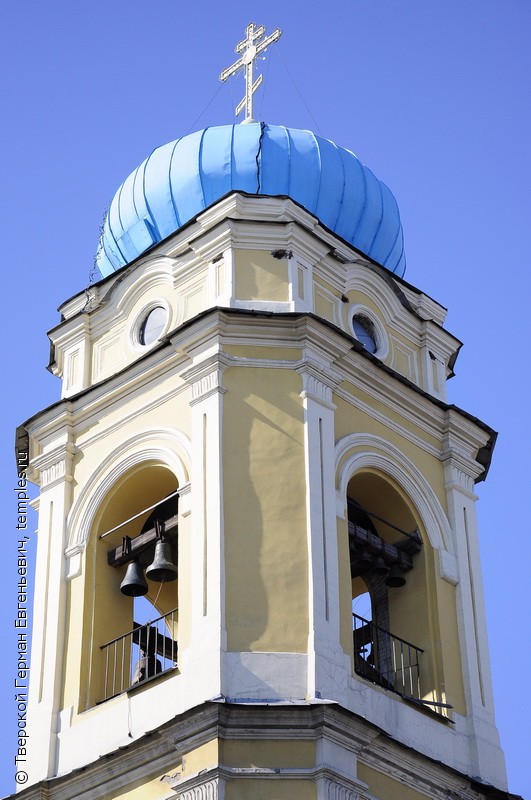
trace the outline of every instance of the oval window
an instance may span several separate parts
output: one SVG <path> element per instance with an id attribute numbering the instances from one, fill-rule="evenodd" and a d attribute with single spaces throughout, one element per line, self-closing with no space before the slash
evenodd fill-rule
<path id="1" fill-rule="evenodd" d="M 166 324 L 167 318 L 167 313 L 165 308 L 161 306 L 157 306 L 149 311 L 141 323 L 138 334 L 138 339 L 140 344 L 145 346 L 150 345 L 157 341 Z"/>
<path id="2" fill-rule="evenodd" d="M 352 320 L 352 325 L 354 333 L 356 337 L 368 352 L 373 354 L 377 351 L 378 347 L 373 323 L 365 316 L 360 314 L 355 314 Z"/>

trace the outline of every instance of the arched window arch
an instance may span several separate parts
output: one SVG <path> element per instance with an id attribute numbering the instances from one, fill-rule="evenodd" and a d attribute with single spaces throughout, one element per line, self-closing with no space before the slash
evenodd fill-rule
<path id="1" fill-rule="evenodd" d="M 356 472 L 347 484 L 348 535 L 350 564 L 354 670 L 357 675 L 440 713 L 444 699 L 441 690 L 441 682 L 438 678 L 436 644 L 438 637 L 430 609 L 432 605 L 433 550 L 425 547 L 419 530 L 420 524 L 412 504 L 391 478 L 372 468 Z M 363 601 L 368 615 L 359 612 Z"/>
<path id="2" fill-rule="evenodd" d="M 164 542 L 167 559 L 174 565 L 178 564 L 177 511 L 178 484 L 175 475 L 164 465 L 152 462 L 137 464 L 111 488 L 100 507 L 87 545 L 85 563 L 85 592 L 94 587 L 92 597 L 86 596 L 81 681 L 85 709 L 176 666 L 178 625 L 178 579 L 149 580 L 149 566 L 154 559 L 158 541 Z M 145 580 L 145 591 L 123 590 L 130 579 L 128 570 L 134 562 L 137 568 L 135 580 Z M 136 618 L 143 605 L 145 620 Z M 142 660 L 145 668 L 142 674 Z"/>

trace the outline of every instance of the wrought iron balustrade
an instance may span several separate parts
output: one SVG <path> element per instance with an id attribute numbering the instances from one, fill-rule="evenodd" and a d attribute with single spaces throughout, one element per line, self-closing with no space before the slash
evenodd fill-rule
<path id="1" fill-rule="evenodd" d="M 126 633 L 101 646 L 104 663 L 104 683 L 102 700 L 106 700 L 129 689 L 133 688 L 164 672 L 168 671 L 177 666 L 177 643 L 174 638 L 177 628 L 177 608 L 145 624 L 133 623 L 133 630 Z"/>
<path id="2" fill-rule="evenodd" d="M 379 627 L 372 622 L 353 613 L 354 666 L 357 674 L 384 688 L 391 690 L 406 698 L 425 704 L 437 711 L 444 704 L 428 703 L 422 699 L 420 681 L 420 658 L 423 650 Z"/>

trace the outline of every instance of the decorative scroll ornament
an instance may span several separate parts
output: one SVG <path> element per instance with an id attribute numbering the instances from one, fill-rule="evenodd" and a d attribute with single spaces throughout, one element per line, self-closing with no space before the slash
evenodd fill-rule
<path id="1" fill-rule="evenodd" d="M 354 790 L 329 779 L 325 781 L 325 793 L 326 800 L 364 800 L 363 796 Z"/>
<path id="2" fill-rule="evenodd" d="M 250 23 L 246 29 L 246 38 L 236 44 L 235 53 L 242 53 L 241 57 L 229 67 L 222 71 L 219 78 L 223 82 L 233 75 L 237 74 L 240 70 L 244 70 L 246 87 L 244 96 L 235 109 L 235 116 L 238 116 L 245 108 L 245 118 L 242 123 L 249 123 L 254 122 L 253 115 L 253 95 L 261 84 L 263 79 L 261 74 L 254 82 L 253 75 L 254 60 L 271 44 L 277 41 L 283 32 L 278 28 L 269 36 L 259 42 L 265 32 L 265 26 L 256 27 L 255 23 Z"/>
<path id="3" fill-rule="evenodd" d="M 177 787 L 174 787 L 178 793 L 174 796 L 180 800 L 219 800 L 220 796 L 220 787 L 218 778 L 214 778 L 198 785 L 184 789 L 180 792 Z"/>

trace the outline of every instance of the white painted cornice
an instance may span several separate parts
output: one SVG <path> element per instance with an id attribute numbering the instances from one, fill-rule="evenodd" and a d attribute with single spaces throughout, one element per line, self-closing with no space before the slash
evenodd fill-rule
<path id="1" fill-rule="evenodd" d="M 444 421 L 444 409 L 433 402 L 431 398 L 417 391 L 415 387 L 407 385 L 392 373 L 384 370 L 376 363 L 369 360 L 361 353 L 351 350 L 342 365 L 344 371 L 345 381 L 351 383 L 355 389 L 361 389 L 371 398 L 379 402 L 394 414 L 417 426 L 426 434 L 440 441 L 442 436 L 442 429 Z M 344 385 L 340 388 L 346 397 L 350 395 L 357 403 L 356 393 L 352 394 Z"/>
<path id="2" fill-rule="evenodd" d="M 378 800 L 366 792 L 368 786 L 361 781 L 337 775 L 333 769 L 324 765 L 311 768 L 271 768 L 257 767 L 239 768 L 219 765 L 209 770 L 202 771 L 181 781 L 178 780 L 170 784 L 176 793 L 174 797 L 178 800 L 221 800 L 224 796 L 224 784 L 229 781 L 233 782 L 243 779 L 247 781 L 266 781 L 282 779 L 284 781 L 308 781 L 324 787 L 323 800 Z"/>
<path id="3" fill-rule="evenodd" d="M 442 326 L 447 314 L 447 309 L 430 297 L 417 289 L 402 282 L 399 286 L 406 296 L 411 305 L 423 320 L 430 320 Z"/>
<path id="4" fill-rule="evenodd" d="M 291 221 L 287 227 L 289 234 L 289 246 L 295 251 L 312 264 L 317 263 L 326 258 L 329 253 L 334 249 L 333 244 L 322 240 L 315 235 L 314 232 L 309 232 L 307 228 L 301 228 L 296 221 Z"/>
<path id="5" fill-rule="evenodd" d="M 295 369 L 302 377 L 303 387 L 300 395 L 303 400 L 307 399 L 311 399 L 324 407 L 334 411 L 336 407 L 332 400 L 334 390 L 341 380 L 341 373 L 332 369 L 329 363 L 314 359 L 312 360 L 305 360 L 302 365 Z"/>
<path id="6" fill-rule="evenodd" d="M 54 476 L 64 469 L 64 475 L 70 476 L 71 459 L 74 454 L 74 441 L 72 409 L 68 401 L 59 401 L 25 423 L 29 438 L 30 465 L 27 471 L 28 479 L 39 486 L 44 477 L 48 486 L 57 479 Z M 62 460 L 66 460 L 64 467 L 58 466 Z"/>
<path id="7" fill-rule="evenodd" d="M 487 445 L 490 435 L 485 429 L 457 409 L 447 409 L 402 381 L 394 373 L 355 349 L 351 339 L 314 316 L 305 314 L 268 314 L 234 313 L 227 309 L 212 309 L 174 331 L 167 343 L 161 345 L 114 376 L 63 403 L 58 403 L 33 418 L 28 430 L 39 444 L 36 451 L 40 452 L 45 441 L 57 434 L 65 423 L 66 408 L 72 414 L 71 422 L 76 425 L 106 411 L 125 396 L 168 374 L 177 372 L 222 350 L 224 344 L 301 347 L 303 360 L 332 365 L 341 377 L 341 384 L 335 391 L 354 405 L 364 404 L 357 395 L 357 389 L 361 389 L 372 399 L 379 402 L 395 415 L 404 419 L 404 427 L 413 424 L 438 443 L 439 452 L 462 450 L 471 460 L 469 472 L 477 477 L 483 470 L 474 460 L 478 449 Z M 435 453 L 434 445 L 423 444 Z M 386 414 L 378 411 L 384 420 Z"/>
<path id="8" fill-rule="evenodd" d="M 67 440 L 61 443 L 61 445 L 52 450 L 47 451 L 41 455 L 32 459 L 31 466 L 36 476 L 38 476 L 38 482 L 42 491 L 65 481 L 72 482 L 73 478 L 72 471 L 73 460 L 76 450 L 69 435 Z"/>
<path id="9" fill-rule="evenodd" d="M 392 287 L 393 277 L 384 278 L 377 269 L 367 269 L 367 264 L 362 262 L 349 266 L 346 277 L 344 290 L 346 294 L 355 291 L 365 294 L 379 311 L 388 330 L 389 335 L 399 334 L 409 341 L 413 347 L 418 348 L 420 344 L 420 321 L 413 311 L 408 309 L 397 293 Z"/>
<path id="10" fill-rule="evenodd" d="M 201 784 L 206 786 L 216 780 L 265 779 L 314 780 L 325 786 L 327 800 L 376 800 L 367 790 L 367 786 L 356 775 L 356 761 L 390 777 L 422 795 L 437 800 L 448 800 L 449 796 L 467 800 L 485 800 L 492 791 L 487 785 L 482 793 L 471 778 L 402 745 L 365 720 L 334 705 L 291 705 L 271 707 L 260 705 L 230 705 L 206 703 L 127 744 L 78 770 L 22 790 L 18 796 L 23 800 L 97 800 L 102 797 L 117 796 L 136 781 L 162 777 L 173 797 L 194 800 L 211 800 L 217 796 L 194 792 Z M 229 767 L 219 763 L 185 780 L 181 778 L 180 764 L 183 756 L 218 737 L 223 739 L 282 740 L 295 733 L 304 734 L 305 740 L 316 741 L 331 740 L 344 748 L 349 774 L 335 765 L 321 762 L 310 768 L 276 770 Z"/>
<path id="11" fill-rule="evenodd" d="M 106 291 L 105 286 L 96 284 L 87 287 L 85 290 L 77 294 L 60 305 L 58 310 L 62 315 L 65 321 L 85 310 L 91 311 L 98 307 L 102 296 Z"/>
<path id="12" fill-rule="evenodd" d="M 426 341 L 446 363 L 455 349 L 455 339 L 432 323 L 423 324 L 415 313 L 410 313 L 398 295 L 407 296 L 415 301 L 415 307 L 435 312 L 440 306 L 411 290 L 406 291 L 397 278 L 376 266 L 325 228 L 307 211 L 288 198 L 253 196 L 233 193 L 199 215 L 196 221 L 187 225 L 128 266 L 67 302 L 65 307 L 69 314 L 83 312 L 83 324 L 76 318 L 70 327 L 66 320 L 50 333 L 56 352 L 55 373 L 62 376 L 67 368 L 66 353 L 84 339 L 85 349 L 72 355 L 84 362 L 83 386 L 109 372 L 114 365 L 123 366 L 142 355 L 131 344 L 131 330 L 136 329 L 130 315 L 143 298 L 153 301 L 157 287 L 171 286 L 172 326 L 178 325 L 191 314 L 185 310 L 190 297 L 201 294 L 200 304 L 205 312 L 222 298 L 228 306 L 284 313 L 302 307 L 312 309 L 314 291 L 326 296 L 332 306 L 334 323 L 340 328 L 345 325 L 343 305 L 345 292 L 355 288 L 365 293 L 383 316 L 390 340 L 396 332 L 412 350 L 405 357 L 412 359 Z M 310 270 L 303 303 L 298 298 L 296 267 L 290 273 L 292 297 L 283 303 L 272 301 L 242 301 L 235 296 L 230 278 L 232 267 L 228 254 L 238 249 L 272 251 L 281 248 L 291 251 L 297 261 Z M 217 273 L 213 265 L 221 258 L 226 260 L 223 290 L 217 287 Z M 411 376 L 416 382 L 419 371 L 411 366 Z"/>
<path id="13" fill-rule="evenodd" d="M 162 348 L 153 352 L 148 359 L 133 363 L 126 369 L 117 375 L 103 381 L 99 384 L 85 391 L 79 396 L 71 398 L 73 423 L 76 427 L 93 424 L 123 401 L 124 397 L 144 392 L 146 387 L 161 380 L 167 375 L 179 369 L 180 365 L 187 362 L 186 357 L 181 353 L 173 351 L 168 348 Z M 164 400 L 164 392 L 162 391 L 152 403 L 159 406 Z M 178 387 L 173 386 L 173 392 L 177 391 Z"/>
<path id="14" fill-rule="evenodd" d="M 483 467 L 469 456 L 458 450 L 447 447 L 443 452 L 442 461 L 444 467 L 445 485 L 446 490 L 456 489 L 460 491 L 473 501 L 477 500 L 477 496 L 474 491 L 474 485 L 483 472 Z"/>
<path id="15" fill-rule="evenodd" d="M 229 362 L 221 353 L 215 353 L 210 355 L 206 358 L 195 362 L 189 367 L 181 373 L 182 378 L 191 386 L 192 394 L 190 406 L 214 394 L 222 394 L 226 392 L 226 388 L 222 385 L 222 379 L 223 373 Z"/>
<path id="16" fill-rule="evenodd" d="M 440 353 L 447 360 L 458 350 L 462 343 L 457 338 L 447 331 L 431 320 L 423 320 L 420 327 L 421 341 L 429 346 L 435 347 Z"/>
<path id="17" fill-rule="evenodd" d="M 478 796 L 470 787 L 470 780 L 463 776 L 446 770 L 439 765 L 427 759 L 419 759 L 418 754 L 413 750 L 405 750 L 397 743 L 385 736 L 380 736 L 371 742 L 371 746 L 359 754 L 358 758 L 360 762 L 373 769 L 391 777 L 400 784 L 406 786 L 425 797 L 435 800 L 448 800 L 449 796 L 458 797 L 462 800 L 477 800 Z"/>
<path id="18" fill-rule="evenodd" d="M 221 222 L 214 228 L 207 230 L 202 237 L 190 242 L 190 247 L 195 256 L 205 264 L 209 263 L 222 256 L 225 251 L 231 246 L 233 233 L 233 223 L 227 220 Z M 183 258 L 182 265 L 186 262 Z"/>
<path id="19" fill-rule="evenodd" d="M 112 311 L 118 312 L 126 316 L 138 301 L 161 286 L 173 286 L 173 272 L 175 268 L 175 260 L 162 255 L 147 263 L 143 272 L 133 273 L 128 281 L 124 281 L 116 290 Z"/>
<path id="20" fill-rule="evenodd" d="M 474 485 L 484 472 L 484 468 L 476 459 L 479 450 L 488 446 L 491 442 L 491 433 L 478 425 L 472 420 L 459 413 L 457 409 L 449 408 L 445 415 L 445 422 L 443 430 L 442 457 L 445 468 L 445 475 L 447 488 L 454 486 L 469 494 L 472 499 L 476 499 L 473 489 Z"/>

